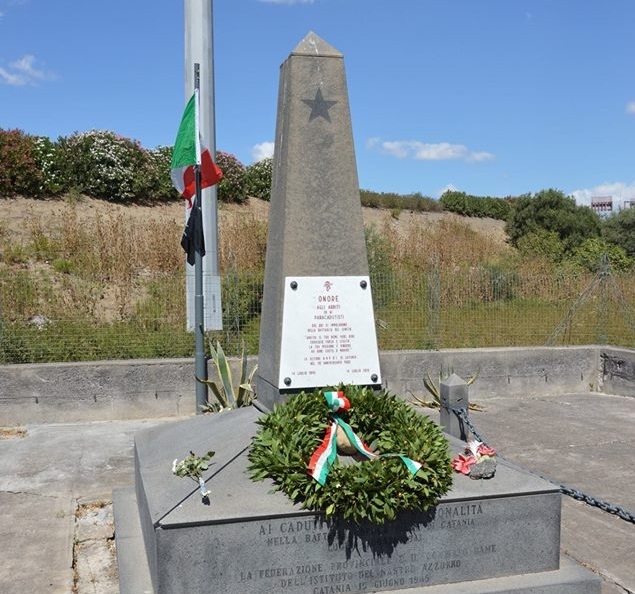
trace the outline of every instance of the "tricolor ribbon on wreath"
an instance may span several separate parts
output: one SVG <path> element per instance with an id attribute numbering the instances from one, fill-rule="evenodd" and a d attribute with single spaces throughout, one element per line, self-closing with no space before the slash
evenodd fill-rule
<path id="1" fill-rule="evenodd" d="M 337 413 L 341 411 L 347 411 L 350 407 L 350 402 L 342 391 L 326 391 L 324 395 L 327 405 L 331 411 L 331 422 L 327 428 L 322 442 L 314 452 L 309 462 L 309 473 L 320 485 L 324 486 L 331 468 L 337 457 L 337 432 L 338 426 L 342 429 L 352 446 L 361 454 L 371 460 L 389 457 L 399 457 L 413 477 L 423 465 L 403 455 L 391 453 L 385 454 L 378 454 L 372 451 L 355 433 L 349 424 L 344 421 Z"/>

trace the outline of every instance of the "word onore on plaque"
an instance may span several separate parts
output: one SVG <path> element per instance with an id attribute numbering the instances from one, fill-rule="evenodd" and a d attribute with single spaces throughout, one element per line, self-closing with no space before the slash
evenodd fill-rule
<path id="1" fill-rule="evenodd" d="M 368 276 L 334 276 L 330 277 L 285 277 L 285 284 L 279 378 L 278 389 L 321 387 L 340 384 L 369 385 L 381 385 L 381 380 L 370 282 Z"/>

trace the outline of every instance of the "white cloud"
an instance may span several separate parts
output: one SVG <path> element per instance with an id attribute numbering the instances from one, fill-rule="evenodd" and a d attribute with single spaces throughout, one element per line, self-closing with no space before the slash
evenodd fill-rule
<path id="1" fill-rule="evenodd" d="M 474 152 L 468 149 L 465 145 L 459 144 L 453 144 L 445 142 L 439 143 L 426 143 L 418 141 L 383 141 L 379 138 L 375 137 L 368 140 L 366 145 L 369 150 L 377 150 L 400 159 L 429 160 L 435 161 L 444 160 L 463 160 L 467 162 L 480 162 L 496 158 L 492 153 L 484 152 Z"/>
<path id="2" fill-rule="evenodd" d="M 250 153 L 255 163 L 262 160 L 273 156 L 275 143 L 273 142 L 263 142 L 252 146 Z"/>
<path id="3" fill-rule="evenodd" d="M 36 58 L 32 55 L 26 55 L 21 58 L 9 64 L 9 69 L 0 68 L 0 81 L 11 86 L 35 85 L 40 81 L 49 80 L 53 80 L 57 77 L 52 73 L 35 67 Z"/>
<path id="4" fill-rule="evenodd" d="M 465 159 L 469 162 L 480 162 L 487 161 L 495 159 L 495 155 L 493 153 L 485 152 L 474 152 L 469 154 L 469 156 Z"/>
<path id="5" fill-rule="evenodd" d="M 6 11 L 0 9 L 0 21 L 6 16 L 8 11 L 12 10 L 13 7 L 22 5 L 26 4 L 31 0 L 0 0 L 0 8 L 5 8 L 8 10 Z"/>
<path id="6" fill-rule="evenodd" d="M 436 198 L 440 198 L 446 191 L 458 191 L 457 187 L 450 183 L 448 184 L 438 190 L 437 191 L 435 196 Z"/>
<path id="7" fill-rule="evenodd" d="M 27 83 L 26 82 L 23 76 L 19 74 L 12 73 L 8 71 L 3 68 L 0 68 L 0 81 L 11 86 L 21 86 Z"/>
<path id="8" fill-rule="evenodd" d="M 573 196 L 577 204 L 584 205 L 590 205 L 593 197 L 612 197 L 613 201 L 614 209 L 621 208 L 625 201 L 635 201 L 635 182 L 628 184 L 621 182 L 607 182 L 591 188 L 575 190 L 569 194 Z"/>
<path id="9" fill-rule="evenodd" d="M 382 140 L 378 137 L 371 137 L 367 139 L 366 144 L 366 148 L 369 150 L 373 150 L 380 145 L 381 141 Z"/>
<path id="10" fill-rule="evenodd" d="M 631 101 L 627 103 L 626 109 L 626 113 L 631 114 L 635 114 L 635 101 Z"/>

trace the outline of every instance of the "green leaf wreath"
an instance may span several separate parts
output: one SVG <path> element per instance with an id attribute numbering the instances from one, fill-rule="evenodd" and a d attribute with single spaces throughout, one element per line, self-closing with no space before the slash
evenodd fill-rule
<path id="1" fill-rule="evenodd" d="M 365 520 L 378 524 L 394 519 L 400 511 L 425 511 L 436 504 L 439 498 L 450 489 L 452 481 L 452 471 L 448 443 L 439 427 L 427 417 L 418 413 L 405 402 L 386 392 L 355 386 L 340 387 L 350 402 L 350 409 L 338 414 L 373 451 L 382 454 L 399 454 L 420 462 L 422 466 L 413 476 L 397 456 L 354 462 L 338 458 L 333 465 L 325 485 L 321 486 L 308 472 L 308 461 L 321 443 L 332 419 L 331 412 L 325 402 L 324 391 L 302 392 L 258 420 L 260 428 L 253 438 L 249 454 L 251 478 L 257 482 L 270 477 L 274 482 L 276 491 L 282 491 L 295 503 L 306 509 L 323 512 L 328 518 L 336 516 L 358 523 Z"/>

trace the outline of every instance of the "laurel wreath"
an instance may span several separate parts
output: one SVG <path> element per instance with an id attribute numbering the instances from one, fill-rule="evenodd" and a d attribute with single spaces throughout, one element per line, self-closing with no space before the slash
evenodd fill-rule
<path id="1" fill-rule="evenodd" d="M 323 512 L 327 518 L 336 516 L 358 523 L 366 519 L 378 525 L 395 518 L 400 511 L 425 511 L 436 504 L 441 496 L 448 491 L 452 483 L 452 471 L 448 443 L 438 425 L 412 408 L 407 403 L 388 393 L 355 386 L 340 386 L 350 401 L 351 408 L 340 415 L 370 448 L 379 453 L 399 453 L 422 463 L 422 467 L 413 477 L 397 457 L 355 462 L 338 457 L 323 487 L 308 474 L 308 461 L 321 442 L 331 419 L 322 390 L 300 393 L 258 420 L 260 427 L 252 440 L 248 456 L 250 477 L 256 482 L 272 478 L 275 491 L 283 491 L 290 500 L 305 509 Z"/>

